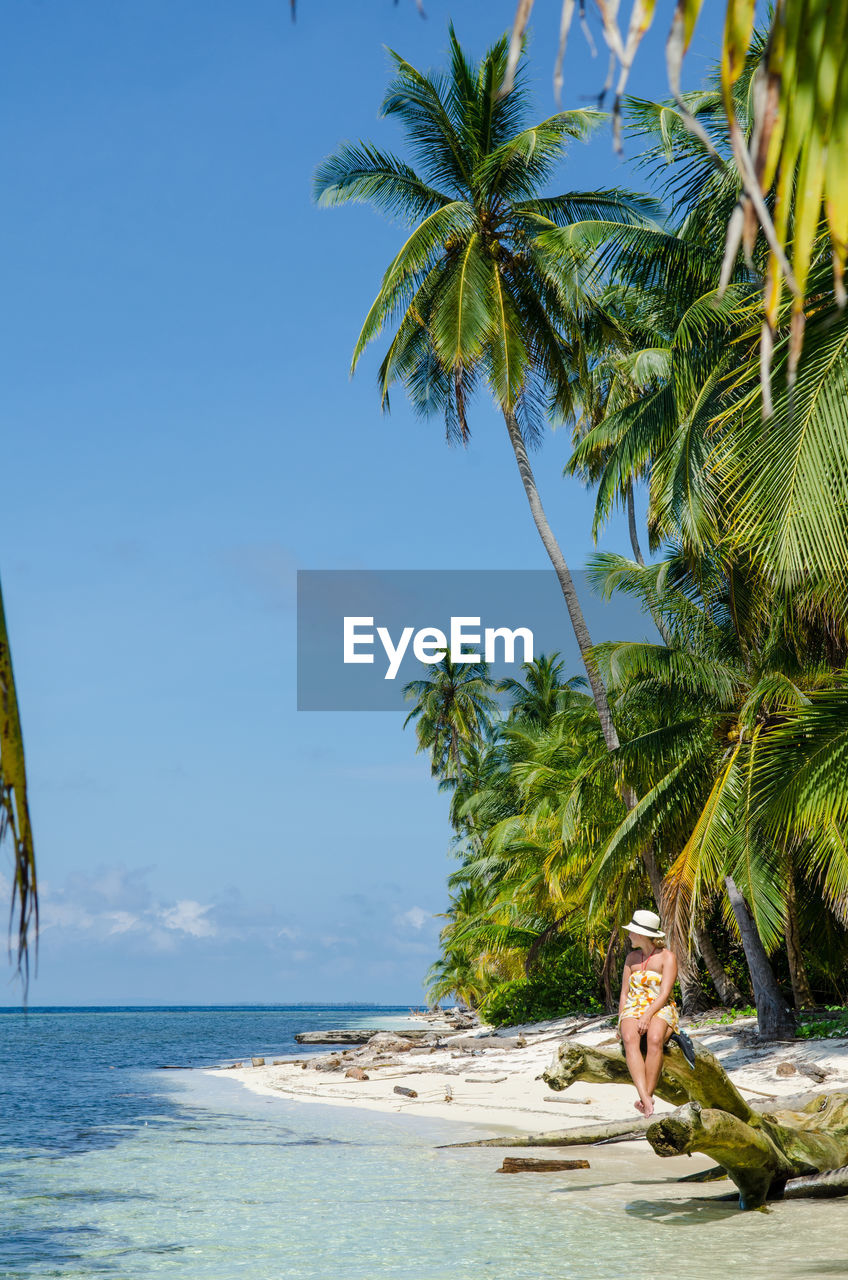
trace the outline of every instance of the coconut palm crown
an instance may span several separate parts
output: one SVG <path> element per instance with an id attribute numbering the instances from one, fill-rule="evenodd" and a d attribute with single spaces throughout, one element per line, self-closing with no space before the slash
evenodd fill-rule
<path id="1" fill-rule="evenodd" d="M 390 324 L 394 331 L 379 371 L 381 401 L 388 408 L 390 386 L 400 381 L 418 413 L 444 417 L 448 441 L 468 442 L 468 403 L 475 389 L 486 385 L 502 414 L 536 526 L 560 581 L 610 748 L 619 745 L 603 687 L 591 664 L 590 641 L 567 565 L 543 510 L 526 450 L 540 441 L 546 413 L 563 420 L 573 412 L 572 382 L 586 357 L 580 335 L 588 309 L 597 328 L 598 314 L 575 278 L 550 264 L 537 240 L 542 232 L 586 218 L 644 223 L 656 210 L 654 200 L 614 191 L 546 196 L 543 192 L 572 140 L 584 138 L 605 117 L 593 109 L 563 111 L 528 127 L 529 92 L 520 72 L 513 92 L 499 98 L 507 60 L 506 36 L 493 45 L 476 66 L 467 59 L 450 27 L 450 67 L 447 74 L 423 74 L 396 53 L 388 51 L 396 72 L 382 105 L 382 115 L 399 119 L 416 167 L 366 142 L 346 143 L 320 165 L 315 176 L 315 198 L 323 206 L 366 200 L 411 226 L 411 232 L 388 267 L 354 348 L 353 370 L 367 345 Z"/>

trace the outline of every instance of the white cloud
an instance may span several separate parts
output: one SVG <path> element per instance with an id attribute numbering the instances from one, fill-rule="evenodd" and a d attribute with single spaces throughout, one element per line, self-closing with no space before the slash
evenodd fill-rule
<path id="1" fill-rule="evenodd" d="M 194 900 L 181 900 L 173 907 L 167 908 L 159 912 L 159 916 L 166 928 L 188 934 L 194 937 L 209 937 L 217 934 L 217 926 L 205 917 L 212 908 L 211 904 L 204 905 Z"/>
<path id="2" fill-rule="evenodd" d="M 174 949 L 178 942 L 213 937 L 220 933 L 216 920 L 209 918 L 214 906 L 190 899 L 167 902 L 157 901 L 146 881 L 148 868 L 100 867 L 92 874 L 72 873 L 61 888 L 44 881 L 40 887 L 40 933 L 50 932 L 52 940 L 66 943 L 84 938 L 93 942 L 112 942 L 125 936 L 133 940 L 133 946 L 141 945 L 157 951 Z"/>
<path id="3" fill-rule="evenodd" d="M 45 900 L 45 895 L 42 890 L 39 917 L 39 932 L 43 933 L 49 929 L 54 928 L 85 932 L 92 930 L 97 924 L 98 917 L 75 902 Z"/>
<path id="4" fill-rule="evenodd" d="M 124 933 L 136 927 L 139 923 L 139 917 L 127 911 L 120 910 L 115 912 L 104 913 L 104 919 L 113 921 L 108 931 L 110 935 Z"/>
<path id="5" fill-rule="evenodd" d="M 426 923 L 432 919 L 432 914 L 417 906 L 413 906 L 405 912 L 396 917 L 396 924 L 410 927 L 416 930 L 421 930 Z"/>

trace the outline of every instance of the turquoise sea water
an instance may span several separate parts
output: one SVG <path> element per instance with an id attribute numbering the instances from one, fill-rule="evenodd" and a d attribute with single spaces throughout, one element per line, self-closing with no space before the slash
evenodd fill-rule
<path id="1" fill-rule="evenodd" d="M 438 1144 L 481 1135 L 470 1126 L 257 1096 L 230 1080 L 191 1069 L 257 1054 L 270 1057 L 296 1052 L 293 1032 L 325 1026 L 400 1026 L 407 1010 L 334 1009 L 204 1009 L 62 1010 L 0 1013 L 0 1188 L 3 1218 L 0 1251 L 0 1277 L 106 1277 L 129 1280 L 160 1276 L 198 1280 L 296 1278 L 300 1280 L 539 1280 L 543 1277 L 610 1280 L 648 1273 L 690 1280 L 722 1280 L 730 1272 L 756 1278 L 848 1276 L 848 1202 L 782 1203 L 767 1213 L 744 1214 L 716 1198 L 723 1187 L 683 1187 L 674 1179 L 687 1171 L 687 1160 L 661 1162 L 644 1148 L 606 1146 L 589 1151 L 590 1171 L 507 1177 L 494 1173 L 502 1154 L 489 1150 L 442 1151 Z"/>

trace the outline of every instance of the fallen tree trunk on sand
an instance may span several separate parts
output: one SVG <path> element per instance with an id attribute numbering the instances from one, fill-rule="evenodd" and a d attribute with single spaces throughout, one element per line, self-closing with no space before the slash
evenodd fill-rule
<path id="1" fill-rule="evenodd" d="M 520 1147 L 553 1146 L 562 1147 L 599 1144 L 644 1137 L 653 1120 L 635 1116 L 632 1120 L 607 1122 L 586 1126 L 577 1126 L 565 1130 L 517 1136 L 508 1136 L 440 1145 L 439 1149 L 449 1149 L 479 1147 Z"/>
<path id="2" fill-rule="evenodd" d="M 786 1188 L 785 1198 L 828 1198 L 848 1195 L 848 1166 L 841 1168 L 810 1176 L 800 1178 L 790 1181 Z"/>
<path id="3" fill-rule="evenodd" d="M 713 1158 L 736 1184 L 742 1209 L 760 1208 L 768 1199 L 782 1198 L 788 1180 L 839 1169 L 848 1163 L 848 1093 L 818 1094 L 799 1110 L 757 1110 L 744 1099 L 713 1055 L 698 1045 L 694 1070 L 678 1047 L 672 1044 L 664 1051 L 662 1072 L 655 1092 L 658 1097 L 679 1107 L 674 1113 L 652 1118 L 645 1135 L 657 1154 L 663 1157 L 700 1152 Z M 595 1083 L 632 1083 L 621 1047 L 607 1051 L 583 1045 L 564 1044 L 559 1048 L 557 1065 L 542 1075 L 550 1087 L 559 1092 L 577 1080 Z"/>

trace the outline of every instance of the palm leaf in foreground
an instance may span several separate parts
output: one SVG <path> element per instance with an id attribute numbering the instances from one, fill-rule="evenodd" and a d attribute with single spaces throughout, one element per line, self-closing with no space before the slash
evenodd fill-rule
<path id="1" fill-rule="evenodd" d="M 0 834 L 8 834 L 13 844 L 14 872 L 11 907 L 12 919 L 17 905 L 17 970 L 23 973 L 25 988 L 28 975 L 29 933 L 31 925 L 38 927 L 38 906 L 36 872 L 33 838 L 28 806 L 23 740 L 2 595 L 0 590 Z"/>
<path id="2" fill-rule="evenodd" d="M 732 154 L 743 187 L 740 202 L 728 222 L 725 263 L 735 261 L 742 238 L 750 245 L 758 222 L 769 245 L 769 257 L 763 296 L 764 336 L 764 370 L 768 365 L 784 282 L 793 296 L 792 338 L 788 355 L 788 376 L 791 387 L 801 352 L 805 320 L 805 291 L 821 217 L 825 215 L 832 249 L 834 284 L 840 307 L 845 307 L 844 271 L 848 249 L 848 167 L 844 162 L 844 140 L 848 123 L 848 0 L 774 0 L 765 43 L 755 28 L 756 0 L 727 0 L 721 62 L 721 95 Z M 618 22 L 618 2 L 596 0 L 605 40 L 620 71 L 615 86 L 614 122 L 616 139 L 620 147 L 620 108 L 629 73 L 642 39 L 651 26 L 657 9 L 653 0 L 634 0 L 626 36 Z M 709 132 L 681 95 L 681 66 L 703 7 L 703 0 L 677 0 L 666 47 L 669 82 L 684 125 L 705 146 L 720 169 L 728 164 Z M 510 94 L 534 0 L 518 0 L 502 93 Z M 563 0 L 559 45 L 554 76 L 555 95 L 559 101 L 567 37 L 578 11 L 574 0 Z M 744 90 L 752 112 L 747 136 L 740 123 L 740 89 Z M 763 54 L 749 92 L 745 74 L 750 56 Z M 765 196 L 774 191 L 773 213 Z"/>

